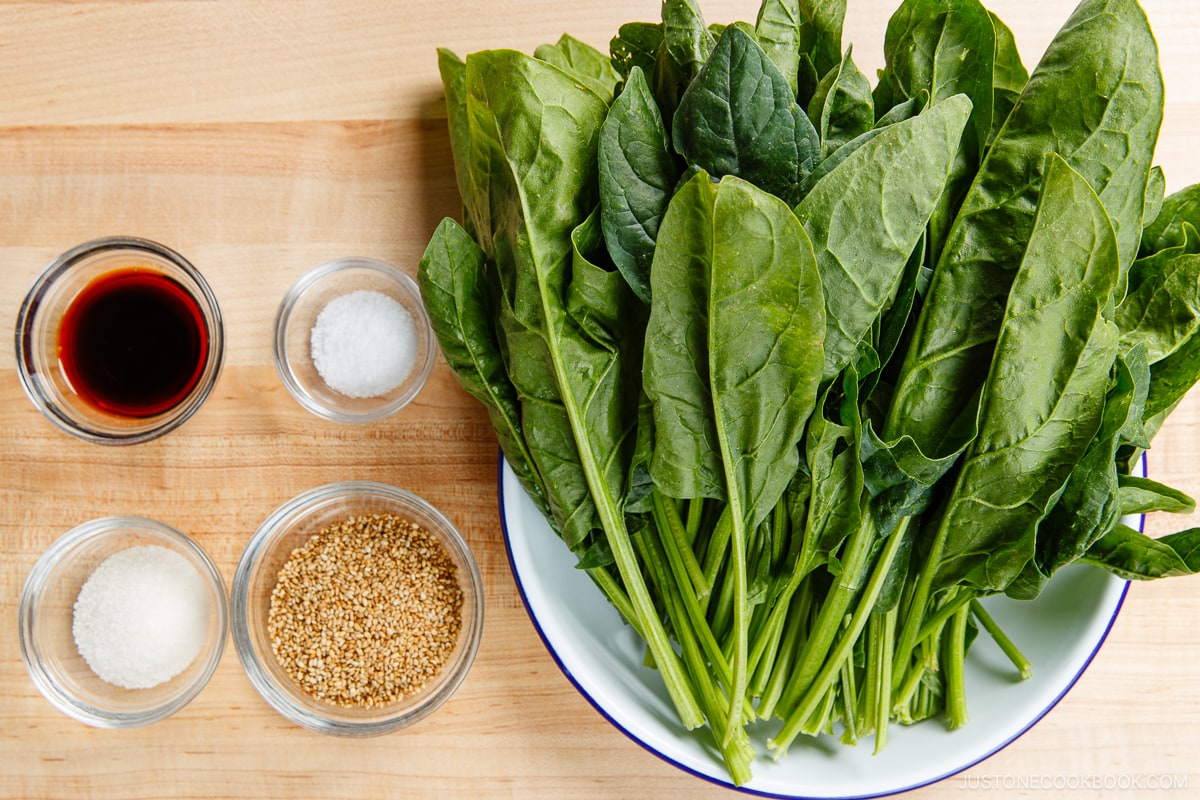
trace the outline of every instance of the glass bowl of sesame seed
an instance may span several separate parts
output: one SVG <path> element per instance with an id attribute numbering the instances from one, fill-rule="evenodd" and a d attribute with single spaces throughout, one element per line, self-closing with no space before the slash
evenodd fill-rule
<path id="1" fill-rule="evenodd" d="M 322 264 L 305 273 L 291 286 L 278 307 L 274 330 L 274 361 L 283 384 L 301 406 L 319 417 L 336 422 L 359 424 L 375 423 L 396 413 L 413 401 L 429 379 L 437 352 L 433 331 L 416 282 L 399 268 L 378 259 L 345 256 Z"/>
<path id="2" fill-rule="evenodd" d="M 263 521 L 248 543 L 235 572 L 231 597 L 231 621 L 236 651 L 252 684 L 268 704 L 292 723 L 317 732 L 355 736 L 379 735 L 405 728 L 430 715 L 451 697 L 468 674 L 481 638 L 484 612 L 482 580 L 470 548 L 452 523 L 432 505 L 405 489 L 376 482 L 348 481 L 315 487 L 282 504 Z"/>

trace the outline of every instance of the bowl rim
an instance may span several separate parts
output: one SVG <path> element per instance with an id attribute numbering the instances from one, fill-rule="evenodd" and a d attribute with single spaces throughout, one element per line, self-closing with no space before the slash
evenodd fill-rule
<path id="1" fill-rule="evenodd" d="M 348 480 L 328 483 L 311 488 L 280 504 L 263 520 L 247 543 L 235 570 L 231 593 L 231 622 L 235 651 L 251 683 L 266 702 L 287 720 L 303 728 L 320 733 L 361 737 L 387 734 L 410 726 L 432 714 L 454 695 L 472 667 L 482 638 L 485 610 L 485 593 L 480 568 L 468 543 L 456 526 L 435 506 L 411 491 L 384 482 L 361 480 Z M 464 625 L 458 648 L 442 669 L 446 679 L 419 705 L 400 712 L 359 722 L 323 716 L 294 702 L 290 693 L 273 680 L 264 662 L 272 654 L 259 652 L 249 628 L 249 585 L 259 563 L 286 531 L 284 524 L 298 515 L 338 501 L 355 497 L 374 497 L 413 506 L 435 523 L 430 533 L 455 555 L 467 574 L 459 579 L 465 605 L 470 603 L 470 615 L 464 613 Z"/>
<path id="2" fill-rule="evenodd" d="M 421 392 L 429 379 L 437 356 L 437 348 L 433 346 L 433 329 L 417 283 L 413 278 L 393 264 L 377 258 L 358 256 L 344 256 L 325 261 L 302 274 L 288 289 L 277 308 L 273 325 L 273 360 L 281 381 L 298 404 L 315 415 L 330 421 L 352 424 L 368 424 L 386 419 L 410 404 Z M 297 375 L 288 357 L 287 337 L 288 323 L 304 295 L 324 280 L 350 269 L 363 270 L 377 274 L 393 283 L 414 301 L 411 308 L 407 308 L 418 331 L 418 339 L 423 338 L 427 344 L 419 355 L 405 384 L 405 390 L 393 398 L 367 411 L 351 412 L 332 407 L 311 393 Z"/>
<path id="3" fill-rule="evenodd" d="M 19 308 L 15 324 L 15 346 L 18 377 L 24 392 L 43 415 L 61 430 L 86 441 L 109 445 L 132 445 L 156 439 L 180 427 L 200 409 L 218 382 L 222 371 L 225 350 L 224 321 L 216 295 L 205 277 L 191 261 L 173 248 L 144 237 L 117 235 L 96 238 L 80 243 L 52 259 L 34 279 Z M 169 263 L 185 275 L 192 285 L 183 287 L 191 294 L 196 295 L 208 329 L 209 345 L 205 368 L 192 392 L 173 408 L 146 419 L 146 424 L 116 432 L 99 430 L 61 408 L 42 390 L 42 381 L 32 367 L 35 336 L 32 328 L 45 294 L 56 281 L 68 273 L 82 261 L 98 254 L 122 250 L 140 252 Z"/>
<path id="4" fill-rule="evenodd" d="M 216 671 L 222 657 L 229 631 L 230 615 L 225 582 L 210 556 L 191 536 L 161 521 L 138 515 L 107 515 L 88 520 L 72 528 L 60 536 L 44 551 L 28 574 L 21 592 L 18 609 L 18 637 L 21 656 L 32 681 L 44 697 L 62 712 L 76 720 L 95 727 L 117 729 L 141 727 L 163 720 L 182 709 L 200 694 Z M 200 575 L 215 597 L 216 633 L 209 648 L 196 656 L 204 663 L 193 681 L 184 686 L 173 698 L 142 712 L 112 712 L 83 702 L 60 686 L 41 662 L 34 634 L 37 619 L 38 597 L 60 561 L 84 543 L 112 534 L 132 529 L 162 536 L 193 555 Z"/>

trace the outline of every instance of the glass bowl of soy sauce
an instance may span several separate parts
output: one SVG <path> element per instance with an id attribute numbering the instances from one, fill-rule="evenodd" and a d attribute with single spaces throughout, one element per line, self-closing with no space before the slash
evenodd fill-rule
<path id="1" fill-rule="evenodd" d="M 180 426 L 198 410 L 218 380 L 224 349 L 223 323 L 216 297 L 201 273 L 184 256 L 159 243 L 136 237 L 107 237 L 82 243 L 53 260 L 35 280 L 19 311 L 16 327 L 16 350 L 19 376 L 24 390 L 44 416 L 60 428 L 84 440 L 105 444 L 132 444 L 153 440 Z"/>

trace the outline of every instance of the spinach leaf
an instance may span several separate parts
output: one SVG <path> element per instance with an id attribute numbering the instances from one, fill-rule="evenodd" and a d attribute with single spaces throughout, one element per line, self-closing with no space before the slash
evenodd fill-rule
<path id="1" fill-rule="evenodd" d="M 846 8 L 845 0 L 762 0 L 753 30 L 754 36 L 788 82 L 794 98 L 804 106 L 809 105 L 820 78 L 836 68 L 842 59 L 842 32 Z"/>
<path id="2" fill-rule="evenodd" d="M 1185 344 L 1200 328 L 1200 256 L 1197 252 L 1200 242 L 1192 237 L 1191 242 L 1135 262 L 1130 273 L 1130 291 L 1118 307 L 1116 320 L 1122 331 L 1122 346 L 1127 349 L 1139 344 L 1145 347 L 1149 363 L 1153 364 L 1167 357 Z M 1175 257 L 1163 259 L 1158 257 L 1167 252 Z M 1195 231 L 1187 226 L 1194 238 Z"/>
<path id="3" fill-rule="evenodd" d="M 711 57 L 684 93 L 672 122 L 672 136 L 675 150 L 690 163 L 718 178 L 733 174 L 789 202 L 794 201 L 798 182 L 819 160 L 820 144 L 818 134 L 792 94 L 786 80 L 750 35 L 733 25 L 719 39 Z"/>
<path id="4" fill-rule="evenodd" d="M 660 231 L 651 278 L 654 300 L 647 326 L 643 384 L 654 406 L 656 440 L 651 472 L 657 485 L 669 496 L 679 498 L 711 497 L 728 500 L 732 491 L 747 524 L 757 524 L 769 511 L 793 475 L 799 458 L 795 448 L 813 406 L 822 360 L 821 337 L 825 327 L 821 291 L 811 244 L 794 215 L 771 196 L 738 179 L 727 178 L 715 185 L 701 172 L 686 183 L 672 199 Z"/>
<path id="5" fill-rule="evenodd" d="M 801 15 L 805 23 L 802 28 L 801 41 L 803 50 L 808 56 L 817 75 L 824 75 L 840 62 L 843 50 L 842 43 L 843 28 L 846 11 L 846 0 L 798 0 Z"/>
<path id="6" fill-rule="evenodd" d="M 1147 438 L 1151 438 L 1157 433 L 1166 417 L 1200 379 L 1200 336 L 1192 336 L 1171 354 L 1151 366 L 1150 386 L 1145 409 L 1144 424 Z"/>
<path id="7" fill-rule="evenodd" d="M 1146 227 L 1152 226 L 1158 218 L 1165 200 L 1165 175 L 1161 167 L 1156 166 L 1151 169 L 1146 190 L 1143 217 L 1143 235 Z"/>
<path id="8" fill-rule="evenodd" d="M 706 62 L 715 44 L 715 39 L 705 22 L 702 12 L 694 0 L 665 0 L 662 4 L 662 15 L 665 47 L 670 60 L 677 65 L 690 77 L 694 77 Z"/>
<path id="9" fill-rule="evenodd" d="M 734 610 L 730 645 L 731 685 L 727 688 L 731 711 L 723 742 L 739 727 L 748 679 L 749 641 L 747 551 L 748 535 L 777 505 L 798 467 L 798 443 L 814 407 L 822 360 L 821 334 L 824 328 L 820 282 L 809 239 L 786 203 L 744 181 L 728 176 L 715 185 L 703 171 L 687 182 L 672 200 L 662 224 L 651 277 L 654 300 L 646 330 L 643 386 L 654 406 L 655 446 L 650 475 L 665 494 L 679 498 L 715 496 L 727 502 L 731 524 L 729 568 Z"/>
<path id="10" fill-rule="evenodd" d="M 846 143 L 871 130 L 875 124 L 874 111 L 870 83 L 854 64 L 849 48 L 842 61 L 824 77 L 818 85 L 808 107 L 809 116 L 819 134 L 823 158 Z"/>
<path id="11" fill-rule="evenodd" d="M 1139 429 L 1149 383 L 1149 367 L 1146 362 L 1144 348 L 1138 347 L 1117 358 L 1105 402 L 1101 423 L 1095 437 L 1070 475 L 1059 498 L 1036 530 L 1036 565 L 1039 574 L 1047 578 L 1082 556 L 1098 538 L 1108 532 L 1124 513 L 1120 496 L 1120 475 L 1116 459 L 1118 451 L 1132 427 Z"/>
<path id="12" fill-rule="evenodd" d="M 466 64 L 448 49 L 441 48 L 437 50 L 439 70 L 444 89 L 449 134 L 456 181 L 464 212 L 464 224 L 468 233 L 475 233 L 479 222 L 486 219 L 486 193 L 478 172 L 478 164 L 472 151 L 471 123 L 467 111 Z"/>
<path id="13" fill-rule="evenodd" d="M 651 300 L 649 276 L 659 224 L 679 175 L 657 104 L 641 69 L 635 66 L 601 127 L 598 160 L 603 234 L 613 260 L 637 296 L 647 305 Z"/>
<path id="14" fill-rule="evenodd" d="M 1179 246 L 1185 243 L 1185 223 L 1194 229 L 1200 229 L 1200 184 L 1193 184 L 1164 198 L 1154 219 L 1146 225 L 1141 235 L 1140 246 L 1142 255 L 1147 255 L 1169 248 Z"/>
<path id="15" fill-rule="evenodd" d="M 590 45 L 568 34 L 563 34 L 554 45 L 542 45 L 535 49 L 535 57 L 553 64 L 583 82 L 600 96 L 610 101 L 622 76 L 613 65 L 611 57 L 602 53 Z"/>
<path id="16" fill-rule="evenodd" d="M 1120 277 L 1119 253 L 1113 227 L 1095 191 L 1061 158 L 1051 154 L 1026 253 L 1017 272 L 997 340 L 996 351 L 980 401 L 979 433 L 966 452 L 938 532 L 944 540 L 937 580 L 939 587 L 963 582 L 981 592 L 1003 591 L 1023 570 L 1034 554 L 1034 526 L 1047 512 L 1100 427 L 1110 369 L 1117 354 L 1118 331 L 1110 319 L 1113 292 Z"/>
<path id="17" fill-rule="evenodd" d="M 610 40 L 610 56 L 613 65 L 623 80 L 628 78 L 634 67 L 639 67 L 646 76 L 655 74 L 660 49 L 663 43 L 663 27 L 661 23 L 639 22 L 629 22 L 621 25 L 616 36 Z"/>
<path id="18" fill-rule="evenodd" d="M 598 345 L 610 350 L 628 349 L 636 354 L 642 350 L 641 336 L 645 320 L 645 309 L 633 297 L 620 272 L 613 269 L 602 233 L 599 207 L 571 232 L 572 255 L 570 279 L 566 288 L 565 307 L 568 315 L 585 335 Z M 640 360 L 634 359 L 635 368 L 640 369 Z M 638 376 L 632 375 L 630 379 L 636 382 Z"/>
<path id="19" fill-rule="evenodd" d="M 831 563 L 842 544 L 862 524 L 864 476 L 864 456 L 860 454 L 861 422 L 858 418 L 856 387 L 848 379 L 841 387 L 835 381 L 826 387 L 816 413 L 812 416 L 804 440 L 805 473 L 811 482 L 806 518 L 800 526 L 804 533 L 802 549 L 795 568 L 802 575 L 819 566 Z M 831 404 L 837 404 L 835 419 L 823 410 Z M 835 399 L 842 389 L 846 398 L 839 402 Z M 854 370 L 848 369 L 845 375 L 852 375 Z"/>
<path id="20" fill-rule="evenodd" d="M 1156 539 L 1123 525 L 1118 525 L 1091 548 L 1081 561 L 1101 567 L 1126 580 L 1144 580 L 1200 573 L 1200 527 L 1160 537 Z"/>
<path id="21" fill-rule="evenodd" d="M 754 30 L 757 39 L 764 51 L 788 82 L 793 98 L 798 98 L 798 84 L 801 54 L 801 43 L 802 31 L 805 21 L 801 16 L 799 0 L 763 0 L 759 9 Z"/>
<path id="22" fill-rule="evenodd" d="M 521 398 L 526 439 L 548 486 L 569 496 L 576 504 L 554 510 L 570 523 L 560 526 L 577 551 L 592 528 L 602 530 L 628 599 L 627 614 L 646 642 L 684 725 L 695 728 L 704 722 L 692 684 L 670 642 L 649 592 L 620 505 L 633 460 L 640 388 L 627 377 L 636 374 L 641 351 L 599 340 L 580 327 L 564 305 L 573 268 L 578 270 L 574 233 L 599 203 L 596 170 L 599 129 L 608 111 L 606 101 L 563 71 L 514 51 L 499 50 L 476 53 L 466 59 L 467 108 L 474 137 L 486 140 L 488 146 L 477 150 L 488 158 L 480 171 L 490 177 L 493 231 L 491 237 L 504 300 L 500 315 L 511 379 Z M 568 531 L 585 534 L 573 541 Z"/>
<path id="23" fill-rule="evenodd" d="M 910 437 L 904 436 L 893 442 L 883 442 L 869 422 L 864 426 L 862 440 L 860 444 L 864 482 L 871 495 L 871 511 L 880 530 L 892 530 L 903 517 L 916 516 L 927 510 L 939 483 L 954 465 L 960 453 L 953 453 L 933 460 L 922 453 Z"/>
<path id="24" fill-rule="evenodd" d="M 461 386 L 485 406 L 507 461 L 531 498 L 557 528 L 557 522 L 549 513 L 547 489 L 525 442 L 517 393 L 509 378 L 495 327 L 495 301 L 483 255 L 474 239 L 453 220 L 445 219 L 436 228 L 419 264 L 418 279 L 422 300 L 442 352 Z"/>
<path id="25" fill-rule="evenodd" d="M 694 0 L 664 0 L 661 7 L 663 37 L 657 56 L 653 73 L 648 73 L 665 122 L 668 128 L 683 94 L 707 61 L 715 45 L 715 38 Z"/>
<path id="26" fill-rule="evenodd" d="M 904 0 L 889 20 L 885 37 L 886 69 L 880 80 L 891 80 L 902 97 L 913 98 L 923 91 L 928 92 L 933 104 L 960 94 L 966 95 L 973 105 L 969 127 L 973 161 L 977 164 L 992 127 L 996 42 L 991 16 L 977 0 Z"/>
<path id="27" fill-rule="evenodd" d="M 795 212 L 811 238 L 821 272 L 825 295 L 826 320 L 824 380 L 829 380 L 849 362 L 856 349 L 895 294 L 907 260 L 922 235 L 936 200 L 940 196 L 971 106 L 964 96 L 946 101 L 909 120 L 884 128 L 821 179 L 796 207 Z"/>
<path id="28" fill-rule="evenodd" d="M 1129 475 L 1121 475 L 1119 488 L 1120 510 L 1122 515 L 1145 514 L 1160 511 L 1171 513 L 1192 513 L 1196 506 L 1194 499 L 1182 491 L 1147 478 Z"/>
<path id="29" fill-rule="evenodd" d="M 993 97 L 992 128 L 985 143 L 989 146 L 1004 124 L 1016 103 L 1030 76 L 1023 64 L 1012 32 L 995 13 L 989 12 L 992 21 L 995 46 L 993 61 Z"/>
<path id="30" fill-rule="evenodd" d="M 1155 41 L 1142 11 L 1133 0 L 1084 0 L 1051 42 L 979 169 L 956 217 L 940 257 L 909 347 L 889 415 L 891 426 L 902 421 L 926 454 L 955 447 L 942 441 L 944 433 L 959 416 L 974 414 L 969 405 L 986 377 L 1014 272 L 1027 246 L 1042 181 L 1046 153 L 1058 153 L 1092 185 L 1112 220 L 1123 270 L 1131 262 L 1137 250 L 1145 190 L 1162 113 L 1163 94 Z"/>
<path id="31" fill-rule="evenodd" d="M 933 260 L 939 255 L 961 200 L 977 170 L 991 131 L 993 114 L 995 37 L 991 17 L 978 0 L 905 0 L 890 19 L 885 40 L 886 70 L 881 79 L 894 81 L 899 96 L 913 98 L 925 92 L 933 105 L 960 94 L 967 96 L 972 104 L 971 118 L 967 126 L 945 190 L 930 218 L 928 250 Z"/>

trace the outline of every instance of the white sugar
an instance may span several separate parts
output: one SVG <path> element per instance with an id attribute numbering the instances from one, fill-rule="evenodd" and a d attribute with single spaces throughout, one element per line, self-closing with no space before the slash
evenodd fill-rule
<path id="1" fill-rule="evenodd" d="M 318 372 L 331 389 L 352 398 L 366 398 L 384 395 L 401 385 L 413 369 L 417 352 L 416 328 L 411 315 L 399 302 L 380 292 L 369 290 L 356 290 L 335 298 L 326 304 L 318 315 L 310 334 L 311 357 Z"/>
<path id="2" fill-rule="evenodd" d="M 74 604 L 73 634 L 78 651 L 96 675 L 106 682 L 129 689 L 146 689 L 167 681 L 186 669 L 194 661 L 206 642 L 211 611 L 209 594 L 201 575 L 185 557 L 167 547 L 149 545 L 132 547 L 114 554 L 101 563 L 85 582 Z"/>

